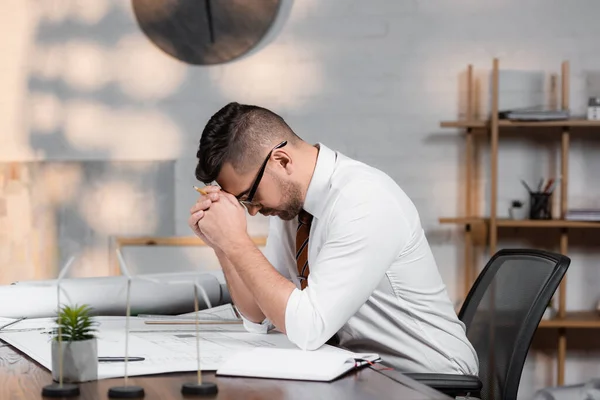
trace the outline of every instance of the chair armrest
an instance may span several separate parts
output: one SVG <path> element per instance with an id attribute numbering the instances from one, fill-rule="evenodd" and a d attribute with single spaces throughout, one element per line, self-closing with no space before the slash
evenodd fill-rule
<path id="1" fill-rule="evenodd" d="M 482 387 L 482 383 L 479 378 L 479 377 L 471 375 L 445 374 L 427 373 L 406 373 L 405 375 L 410 378 L 444 393 L 450 393 L 465 392 L 476 393 L 480 391 Z"/>

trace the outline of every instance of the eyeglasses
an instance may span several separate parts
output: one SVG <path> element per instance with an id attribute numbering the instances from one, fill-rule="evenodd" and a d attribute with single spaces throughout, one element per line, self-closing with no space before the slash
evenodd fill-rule
<path id="1" fill-rule="evenodd" d="M 271 156 L 273 151 L 280 148 L 284 147 L 287 143 L 287 141 L 283 141 L 276 146 L 269 152 L 262 165 L 255 180 L 249 190 L 246 191 L 236 197 L 241 204 L 245 206 L 256 206 L 257 204 L 252 201 L 255 195 L 257 190 L 265 171 L 267 163 Z M 246 194 L 244 193 L 248 193 L 247 198 L 241 199 Z"/>

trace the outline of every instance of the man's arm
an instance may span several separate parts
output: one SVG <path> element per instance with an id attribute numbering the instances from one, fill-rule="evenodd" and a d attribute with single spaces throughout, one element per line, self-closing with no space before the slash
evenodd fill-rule
<path id="1" fill-rule="evenodd" d="M 232 257 L 231 262 L 235 267 L 238 276 L 248 289 L 256 301 L 257 305 L 264 314 L 280 332 L 286 333 L 285 326 L 285 311 L 288 298 L 296 286 L 277 271 L 249 238 L 243 238 L 236 243 L 228 253 L 227 257 Z"/>
<path id="2" fill-rule="evenodd" d="M 258 305 L 253 296 L 239 276 L 232 264 L 220 250 L 215 250 L 224 274 L 231 297 L 236 307 L 246 319 L 254 323 L 261 323 L 265 318 L 265 316 Z"/>
<path id="3" fill-rule="evenodd" d="M 341 200 L 345 203 L 344 208 L 336 214 L 328 228 L 328 236 L 309 275 L 307 288 L 301 291 L 279 274 L 248 239 L 239 241 L 227 251 L 227 256 L 234 265 L 239 276 L 249 289 L 267 318 L 271 320 L 279 330 L 286 333 L 291 341 L 303 349 L 317 349 L 333 336 L 362 306 L 378 285 L 389 267 L 410 238 L 409 225 L 396 199 L 384 190 L 371 189 L 366 194 L 363 189 L 370 185 L 349 185 L 344 188 Z"/>

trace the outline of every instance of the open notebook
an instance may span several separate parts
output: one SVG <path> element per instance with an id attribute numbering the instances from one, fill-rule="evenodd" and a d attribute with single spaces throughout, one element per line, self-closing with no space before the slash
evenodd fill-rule
<path id="1" fill-rule="evenodd" d="M 216 371 L 217 375 L 239 376 L 269 378 L 320 381 L 332 381 L 346 372 L 369 362 L 375 362 L 380 359 L 379 355 L 370 353 L 355 353 L 328 345 L 325 345 L 315 351 L 304 351 L 300 349 L 272 348 L 260 347 L 238 353 L 231 357 Z"/>

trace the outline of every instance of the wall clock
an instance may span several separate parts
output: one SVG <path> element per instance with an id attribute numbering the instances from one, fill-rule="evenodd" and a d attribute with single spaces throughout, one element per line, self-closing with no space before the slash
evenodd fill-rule
<path id="1" fill-rule="evenodd" d="M 132 0 L 133 10 L 140 28 L 153 44 L 168 54 L 184 62 L 199 65 L 208 65 L 228 62 L 242 56 L 258 44 L 274 23 L 280 7 L 281 0 Z"/>

